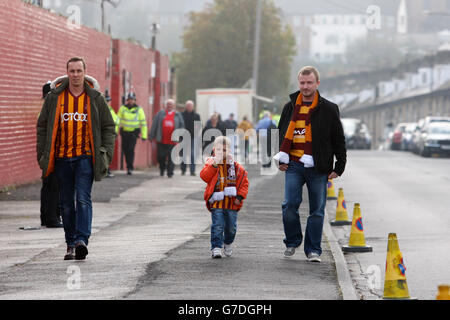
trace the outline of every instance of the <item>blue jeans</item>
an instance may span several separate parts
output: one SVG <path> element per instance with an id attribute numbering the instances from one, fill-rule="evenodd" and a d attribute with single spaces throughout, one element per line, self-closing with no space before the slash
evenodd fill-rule
<path id="1" fill-rule="evenodd" d="M 321 242 L 327 191 L 327 175 L 318 173 L 315 168 L 305 168 L 303 163 L 291 161 L 285 175 L 285 198 L 282 205 L 283 220 L 285 235 L 284 242 L 287 247 L 297 247 L 301 245 L 303 238 L 298 208 L 302 201 L 302 193 L 303 185 L 306 183 L 308 189 L 309 203 L 309 215 L 306 228 L 305 235 L 304 251 L 307 256 L 310 252 L 314 252 L 320 255 L 322 254 Z"/>
<path id="2" fill-rule="evenodd" d="M 212 221 L 211 230 L 211 249 L 218 248 L 222 248 L 223 244 L 229 245 L 232 244 L 235 238 L 237 227 L 237 211 L 233 210 L 223 209 L 212 209 L 211 212 Z"/>
<path id="3" fill-rule="evenodd" d="M 93 165 L 92 156 L 78 156 L 80 157 L 56 159 L 55 170 L 60 189 L 59 202 L 67 246 L 75 246 L 76 243 L 81 240 L 87 245 L 91 234 L 92 216 L 92 210 L 91 191 L 94 178 Z"/>

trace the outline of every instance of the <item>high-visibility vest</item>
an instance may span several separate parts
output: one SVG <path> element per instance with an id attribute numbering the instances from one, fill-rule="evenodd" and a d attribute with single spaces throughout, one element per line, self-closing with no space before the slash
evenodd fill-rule
<path id="1" fill-rule="evenodd" d="M 112 107 L 110 106 L 108 106 L 112 117 L 115 124 L 115 131 L 117 134 L 119 129 L 119 125 L 120 119 L 119 118 Z"/>
<path id="2" fill-rule="evenodd" d="M 136 105 L 129 109 L 127 106 L 121 106 L 118 113 L 119 121 L 119 125 L 124 131 L 129 132 L 135 131 L 137 129 L 141 128 L 141 139 L 147 139 L 147 126 L 145 114 L 142 108 Z"/>

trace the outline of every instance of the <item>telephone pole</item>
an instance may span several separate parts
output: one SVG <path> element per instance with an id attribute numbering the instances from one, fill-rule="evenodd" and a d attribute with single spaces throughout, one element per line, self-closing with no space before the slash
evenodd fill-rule
<path id="1" fill-rule="evenodd" d="M 102 32 L 106 33 L 106 29 L 105 22 L 106 22 L 105 15 L 105 8 L 104 3 L 106 2 L 110 3 L 115 9 L 120 4 L 120 0 L 101 0 L 101 15 L 102 13 L 101 22 L 101 28 Z"/>
<path id="2" fill-rule="evenodd" d="M 252 90 L 255 96 L 259 95 L 258 94 L 258 87 L 259 65 L 260 39 L 261 26 L 262 4 L 263 0 L 257 0 L 256 16 L 255 29 L 254 47 L 253 66 L 253 73 Z M 258 100 L 254 97 L 254 119 L 257 120 L 258 104 Z"/>

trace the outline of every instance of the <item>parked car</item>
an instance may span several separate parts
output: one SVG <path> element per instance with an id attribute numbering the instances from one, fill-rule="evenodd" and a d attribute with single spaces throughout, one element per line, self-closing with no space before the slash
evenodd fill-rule
<path id="1" fill-rule="evenodd" d="M 413 153 L 418 153 L 420 152 L 419 148 L 419 144 L 421 139 L 421 136 L 424 130 L 429 124 L 437 122 L 450 122 L 450 117 L 441 117 L 429 116 L 427 117 L 419 120 L 416 127 L 413 132 L 411 140 L 410 149 Z"/>
<path id="2" fill-rule="evenodd" d="M 361 120 L 352 118 L 342 118 L 341 120 L 343 127 L 346 140 L 346 147 L 349 149 L 371 149 L 371 137 L 369 131 L 367 127 Z"/>
<path id="3" fill-rule="evenodd" d="M 446 155 L 450 155 L 450 121 L 448 122 L 437 122 L 429 123 L 422 131 L 419 141 L 418 146 L 419 154 L 424 157 L 428 157 L 432 154 Z"/>

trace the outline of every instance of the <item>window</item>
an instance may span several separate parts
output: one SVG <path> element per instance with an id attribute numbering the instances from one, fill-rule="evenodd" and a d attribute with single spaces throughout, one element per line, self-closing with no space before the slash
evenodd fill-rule
<path id="1" fill-rule="evenodd" d="M 430 1 L 428 0 L 423 0 L 422 4 L 424 12 L 425 11 L 430 11 L 431 7 L 430 6 Z"/>
<path id="2" fill-rule="evenodd" d="M 302 37 L 301 36 L 297 36 L 296 39 L 296 43 L 298 47 L 301 45 L 302 41 Z"/>
<path id="3" fill-rule="evenodd" d="M 311 24 L 311 19 L 312 21 L 311 17 L 307 16 L 309 17 L 305 17 L 305 26 L 310 26 Z"/>
<path id="4" fill-rule="evenodd" d="M 300 16 L 294 16 L 293 19 L 293 24 L 296 28 L 297 27 L 301 25 L 301 20 Z"/>

